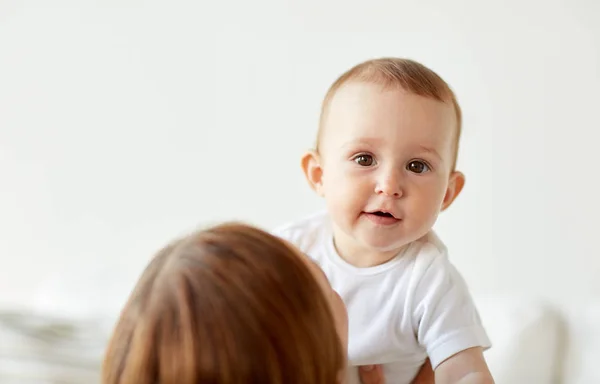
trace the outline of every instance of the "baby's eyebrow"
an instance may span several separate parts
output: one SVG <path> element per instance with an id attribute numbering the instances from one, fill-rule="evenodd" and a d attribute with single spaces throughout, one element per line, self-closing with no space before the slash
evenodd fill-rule
<path id="1" fill-rule="evenodd" d="M 381 138 L 375 137 L 358 137 L 360 138 L 355 138 L 348 141 L 348 143 L 357 144 L 355 143 L 372 144 L 379 144 L 385 142 L 385 140 Z"/>
<path id="2" fill-rule="evenodd" d="M 376 146 L 380 145 L 384 142 L 382 139 L 378 138 L 373 138 L 368 137 L 364 138 L 357 138 L 346 141 L 342 143 L 341 148 L 343 148 L 355 146 L 359 145 Z"/>
<path id="3" fill-rule="evenodd" d="M 424 151 L 432 154 L 440 159 L 441 159 L 441 157 L 439 153 L 433 148 L 428 147 L 423 145 L 420 145 L 419 148 Z"/>

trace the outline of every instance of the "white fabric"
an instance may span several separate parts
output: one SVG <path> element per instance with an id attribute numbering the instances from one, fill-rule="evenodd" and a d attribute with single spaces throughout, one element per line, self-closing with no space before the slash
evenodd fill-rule
<path id="1" fill-rule="evenodd" d="M 328 214 L 321 212 L 274 230 L 273 233 L 291 242 L 319 264 L 327 276 L 334 290 L 338 292 L 347 306 L 349 317 L 349 364 L 353 366 L 371 364 L 383 364 L 387 384 L 409 384 L 429 355 L 433 367 L 459 351 L 475 346 L 490 347 L 490 343 L 469 292 L 462 278 L 447 258 L 446 248 L 433 232 L 421 239 L 410 244 L 394 259 L 384 264 L 368 268 L 357 268 L 344 261 L 335 251 L 331 227 Z M 351 382 L 357 382 L 356 369 L 351 376 Z"/>

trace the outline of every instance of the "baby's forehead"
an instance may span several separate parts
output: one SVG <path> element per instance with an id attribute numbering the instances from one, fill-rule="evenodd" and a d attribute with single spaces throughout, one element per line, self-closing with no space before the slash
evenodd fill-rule
<path id="1" fill-rule="evenodd" d="M 351 122 L 347 124 L 324 124 L 319 138 L 321 147 L 330 147 L 341 148 L 359 145 L 375 148 L 394 146 L 410 147 L 441 148 L 451 144 L 456 137 L 456 130 L 451 123 L 445 124 L 434 122 L 428 123 L 427 126 L 416 124 L 395 124 L 395 122 L 386 123 L 376 122 L 372 124 L 368 122 Z"/>
<path id="2" fill-rule="evenodd" d="M 321 120 L 317 145 L 322 146 L 325 141 L 338 146 L 343 142 L 359 141 L 365 138 L 378 139 L 384 142 L 396 136 L 428 146 L 435 145 L 444 145 L 449 141 L 458 136 L 458 120 L 452 104 L 408 92 L 400 88 L 390 89 L 361 84 L 345 86 L 339 89 L 337 94 L 333 96 Z"/>

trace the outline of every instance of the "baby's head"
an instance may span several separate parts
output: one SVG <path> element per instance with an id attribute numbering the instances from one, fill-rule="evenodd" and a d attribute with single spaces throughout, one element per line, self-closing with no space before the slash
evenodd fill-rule
<path id="1" fill-rule="evenodd" d="M 334 226 L 335 244 L 342 257 L 357 265 L 372 265 L 385 262 L 407 244 L 425 235 L 433 226 L 439 213 L 452 203 L 464 185 L 464 176 L 455 169 L 461 128 L 461 111 L 452 90 L 435 72 L 416 62 L 404 59 L 384 58 L 364 62 L 352 68 L 336 80 L 327 93 L 323 102 L 316 148 L 305 155 L 302 161 L 303 170 L 312 188 L 324 198 Z M 355 255 L 371 255 L 365 259 Z"/>

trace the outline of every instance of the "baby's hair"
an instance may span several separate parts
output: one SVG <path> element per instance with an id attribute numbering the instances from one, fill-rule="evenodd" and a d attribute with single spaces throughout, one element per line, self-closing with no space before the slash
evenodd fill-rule
<path id="1" fill-rule="evenodd" d="M 302 383 L 331 384 L 336 382 L 345 363 L 345 352 L 336 331 L 334 319 L 327 298 L 301 255 L 286 243 L 262 230 L 240 223 L 228 223 L 196 232 L 170 244 L 157 254 L 143 273 L 121 314 L 107 349 L 103 367 L 103 384 L 189 384 L 208 383 L 219 384 L 258 383 L 271 384 Z"/>
<path id="2" fill-rule="evenodd" d="M 452 104 L 454 108 L 457 122 L 454 149 L 455 154 L 453 168 L 455 168 L 462 125 L 462 112 L 454 93 L 447 83 L 436 73 L 422 64 L 409 59 L 399 58 L 379 58 L 363 62 L 353 67 L 340 76 L 331 86 L 325 96 L 322 105 L 315 151 L 319 152 L 319 145 L 324 129 L 324 124 L 330 103 L 338 90 L 347 83 L 354 82 L 362 82 L 380 85 L 385 88 L 400 88 L 412 93 L 439 101 Z"/>

